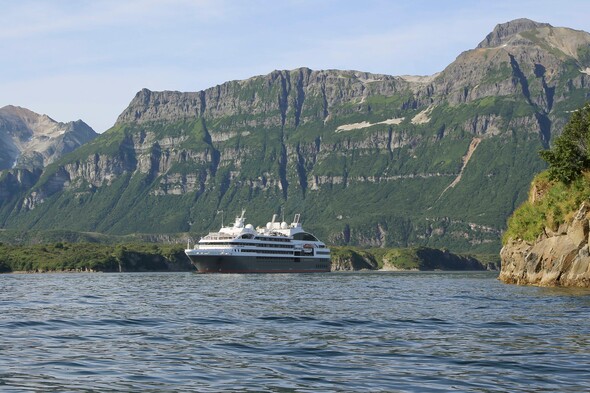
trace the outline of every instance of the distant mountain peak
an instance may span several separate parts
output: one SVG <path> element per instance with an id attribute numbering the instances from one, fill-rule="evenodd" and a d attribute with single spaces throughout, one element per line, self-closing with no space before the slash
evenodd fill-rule
<path id="1" fill-rule="evenodd" d="M 46 118 L 52 121 L 55 121 L 46 115 L 40 115 L 26 108 L 12 105 L 8 105 L 0 108 L 0 117 L 14 119 L 18 119 L 27 123 L 38 121 L 42 117 Z"/>
<path id="2" fill-rule="evenodd" d="M 0 108 L 0 170 L 21 167 L 31 168 L 36 167 L 42 167 L 54 161 L 66 153 L 95 138 L 98 134 L 89 126 L 81 120 L 65 123 L 58 122 L 47 115 L 36 113 L 26 108 L 10 105 Z"/>
<path id="3" fill-rule="evenodd" d="M 478 44 L 477 48 L 495 47 L 499 46 L 506 42 L 508 38 L 522 32 L 545 27 L 554 27 L 547 23 L 541 23 L 525 18 L 520 18 L 508 22 L 496 25 L 493 31 L 487 35 L 485 39 Z"/>

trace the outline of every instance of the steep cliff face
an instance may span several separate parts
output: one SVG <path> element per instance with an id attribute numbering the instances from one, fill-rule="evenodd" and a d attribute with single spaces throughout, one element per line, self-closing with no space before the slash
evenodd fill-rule
<path id="1" fill-rule="evenodd" d="M 202 117 L 206 120 L 233 118 L 232 126 L 259 127 L 294 127 L 317 121 L 324 121 L 342 110 L 339 106 L 346 103 L 361 102 L 369 96 L 391 96 L 408 89 L 410 84 L 402 78 L 354 71 L 340 71 L 336 70 L 314 71 L 307 68 L 302 68 L 291 71 L 278 70 L 266 75 L 254 77 L 243 81 L 231 81 L 203 91 L 192 93 L 185 93 L 169 91 L 155 92 L 144 89 L 137 93 L 126 110 L 119 117 L 116 123 L 121 124 L 188 120 Z M 228 124 L 220 128 L 219 132 L 232 127 Z M 353 112 L 356 108 L 348 108 L 345 110 Z"/>
<path id="2" fill-rule="evenodd" d="M 302 212 L 308 229 L 333 243 L 404 247 L 417 244 L 463 250 L 496 251 L 506 218 L 525 197 L 532 175 L 544 167 L 536 153 L 563 127 L 568 111 L 578 107 L 590 92 L 590 34 L 524 20 L 499 25 L 477 48 L 463 53 L 441 73 L 428 77 L 398 77 L 353 71 L 296 69 L 230 82 L 195 93 L 139 91 L 112 129 L 48 168 L 15 208 L 1 216 L 7 227 L 43 229 L 57 224 L 69 229 L 115 233 L 205 231 L 219 227 L 215 212 L 222 209 L 230 215 L 245 207 L 253 221 L 262 223 L 282 208 L 286 214 Z"/>
<path id="3" fill-rule="evenodd" d="M 41 168 L 55 161 L 63 155 L 74 150 L 83 144 L 93 139 L 98 135 L 86 124 L 82 120 L 66 123 L 58 123 L 46 115 L 40 115 L 24 108 L 12 106 L 6 106 L 0 109 L 0 170 L 15 168 L 25 168 L 30 169 Z"/>
<path id="4" fill-rule="evenodd" d="M 499 278 L 506 283 L 529 285 L 581 287 L 590 287 L 590 266 L 589 233 L 590 207 L 589 202 L 584 202 L 570 222 L 562 225 L 555 232 L 548 229 L 534 242 L 528 242 L 521 240 L 512 240 L 501 249 L 502 267 Z"/>

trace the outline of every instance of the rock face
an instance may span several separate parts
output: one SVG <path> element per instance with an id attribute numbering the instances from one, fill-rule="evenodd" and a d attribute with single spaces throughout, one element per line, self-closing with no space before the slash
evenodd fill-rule
<path id="1" fill-rule="evenodd" d="M 590 207 L 589 202 L 584 202 L 570 223 L 561 225 L 557 232 L 553 232 L 548 229 L 533 243 L 522 241 L 511 241 L 501 249 L 502 266 L 499 278 L 504 282 L 508 283 L 528 285 L 580 287 L 590 287 L 590 266 L 589 233 Z"/>
<path id="2" fill-rule="evenodd" d="M 516 36 L 520 33 L 546 27 L 547 28 L 553 27 L 547 23 L 540 23 L 524 18 L 520 18 L 509 22 L 497 25 L 491 33 L 486 36 L 486 38 L 476 47 L 479 48 L 496 47 L 505 43 L 510 39 Z"/>
<path id="3" fill-rule="evenodd" d="M 359 101 L 371 95 L 391 96 L 410 87 L 410 83 L 399 77 L 354 71 L 340 71 L 336 70 L 316 71 L 304 67 L 292 71 L 276 70 L 269 74 L 240 81 L 231 81 L 203 91 L 184 93 L 171 91 L 155 92 L 145 89 L 138 92 L 127 108 L 118 118 L 117 124 L 142 123 L 157 121 L 175 121 L 199 118 L 216 119 L 244 114 L 243 124 L 249 127 L 278 126 L 296 127 L 317 120 L 323 121 L 331 115 L 331 109 L 343 103 Z"/>
<path id="4" fill-rule="evenodd" d="M 24 168 L 28 169 L 41 168 L 55 161 L 63 155 L 74 150 L 83 144 L 97 137 L 97 134 L 87 124 L 80 120 L 67 123 L 58 123 L 46 115 L 40 115 L 24 108 L 13 106 L 6 106 L 0 109 L 0 170 L 15 168 Z"/>
<path id="5" fill-rule="evenodd" d="M 399 77 L 354 71 L 297 69 L 276 71 L 241 81 L 232 81 L 198 92 L 154 92 L 144 89 L 136 94 L 113 128 L 45 170 L 33 187 L 24 187 L 8 202 L 0 199 L 0 222 L 9 229 L 36 229 L 59 228 L 120 234 L 136 232 L 192 232 L 196 235 L 219 228 L 218 210 L 231 215 L 245 208 L 254 223 L 263 223 L 282 209 L 287 215 L 302 213 L 307 228 L 331 244 L 352 244 L 375 247 L 405 247 L 417 245 L 471 252 L 498 252 L 499 236 L 508 216 L 525 197 L 532 176 L 545 167 L 537 154 L 563 127 L 571 110 L 577 109 L 590 93 L 590 34 L 519 19 L 499 26 L 477 48 L 464 52 L 442 72 L 428 77 Z"/>

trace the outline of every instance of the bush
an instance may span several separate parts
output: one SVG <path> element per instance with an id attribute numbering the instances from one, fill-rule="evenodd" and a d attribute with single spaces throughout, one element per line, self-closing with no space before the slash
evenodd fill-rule
<path id="1" fill-rule="evenodd" d="M 562 134 L 556 138 L 553 147 L 549 150 L 541 151 L 540 155 L 549 165 L 549 178 L 569 184 L 579 177 L 583 171 L 590 169 L 590 103 L 586 103 L 583 107 L 573 113 Z"/>

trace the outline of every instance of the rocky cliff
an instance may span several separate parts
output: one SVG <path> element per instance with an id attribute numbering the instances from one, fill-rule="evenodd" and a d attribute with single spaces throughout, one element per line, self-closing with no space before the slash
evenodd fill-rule
<path id="1" fill-rule="evenodd" d="M 293 71 L 277 70 L 267 75 L 258 76 L 242 81 L 231 81 L 203 91 L 192 93 L 185 93 L 169 91 L 155 92 L 145 89 L 138 92 L 129 105 L 117 120 L 117 124 L 144 123 L 166 121 L 171 122 L 201 118 L 208 120 L 241 117 L 233 122 L 219 128 L 219 132 L 236 126 L 257 127 L 295 127 L 320 120 L 325 121 L 343 111 L 356 112 L 361 108 L 338 108 L 342 103 L 359 102 L 370 96 L 391 96 L 409 89 L 410 83 L 399 77 L 354 71 L 340 71 L 336 70 L 316 71 L 304 67 Z"/>
<path id="2" fill-rule="evenodd" d="M 506 283 L 549 286 L 590 287 L 590 262 L 589 239 L 590 206 L 589 202 L 583 202 L 579 209 L 570 221 L 561 225 L 556 232 L 546 228 L 536 241 L 532 242 L 521 240 L 511 240 L 501 249 L 502 267 L 499 278 Z"/>
<path id="3" fill-rule="evenodd" d="M 400 247 L 419 245 L 485 252 L 498 251 L 500 233 L 510 212 L 524 199 L 531 177 L 545 166 L 536 155 L 563 126 L 570 111 L 580 106 L 590 92 L 590 34 L 526 20 L 518 20 L 499 25 L 477 48 L 464 52 L 441 73 L 426 77 L 399 77 L 354 71 L 297 69 L 282 70 L 240 81 L 233 81 L 198 92 L 155 92 L 144 89 L 137 93 L 111 130 L 47 167 L 36 183 L 8 206 L 0 200 L 0 219 L 6 228 L 33 229 L 59 228 L 120 234 L 135 232 L 192 232 L 196 236 L 221 225 L 216 212 L 222 210 L 231 215 L 246 207 L 253 223 L 265 223 L 273 213 L 302 213 L 307 227 L 329 243 Z"/>

